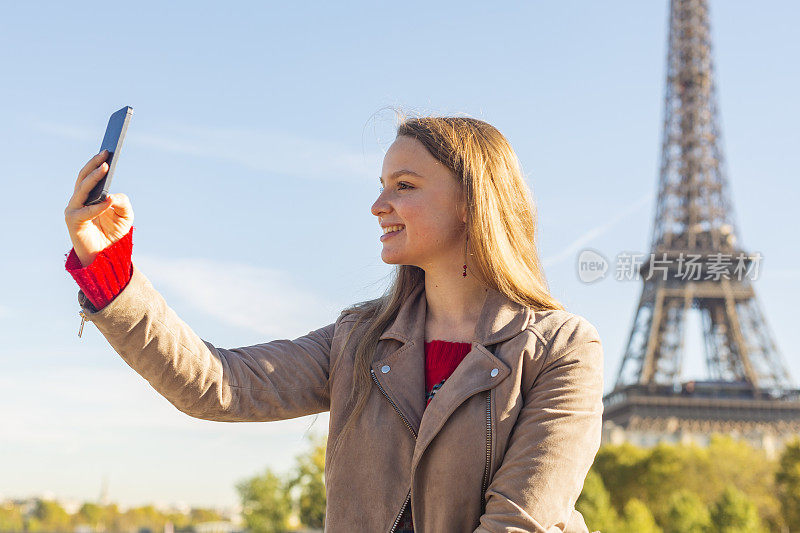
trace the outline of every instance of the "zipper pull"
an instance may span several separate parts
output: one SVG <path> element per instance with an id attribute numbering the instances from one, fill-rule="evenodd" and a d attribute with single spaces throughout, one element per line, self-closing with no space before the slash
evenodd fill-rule
<path id="1" fill-rule="evenodd" d="M 78 334 L 79 339 L 82 335 L 83 330 L 85 321 L 86 320 L 86 316 L 83 310 L 81 309 L 78 314 L 82 317 Z"/>

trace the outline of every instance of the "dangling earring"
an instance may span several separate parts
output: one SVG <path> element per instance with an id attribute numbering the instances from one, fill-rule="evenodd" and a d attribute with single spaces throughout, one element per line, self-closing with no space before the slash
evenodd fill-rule
<path id="1" fill-rule="evenodd" d="M 465 277 L 467 276 L 467 263 L 466 265 L 467 257 L 467 250 L 468 234 L 465 240 L 465 253 L 464 260 L 465 262 L 463 266 L 463 271 L 462 276 Z"/>

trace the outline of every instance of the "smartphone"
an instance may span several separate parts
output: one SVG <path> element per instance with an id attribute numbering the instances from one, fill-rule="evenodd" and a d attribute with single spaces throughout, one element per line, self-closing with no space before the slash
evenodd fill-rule
<path id="1" fill-rule="evenodd" d="M 93 188 L 90 192 L 84 205 L 90 205 L 100 203 L 104 201 L 108 195 L 110 186 L 115 168 L 132 113 L 132 107 L 127 106 L 115 112 L 110 116 L 103 140 L 99 152 L 107 149 L 109 153 L 105 161 L 109 166 L 107 173 Z"/>

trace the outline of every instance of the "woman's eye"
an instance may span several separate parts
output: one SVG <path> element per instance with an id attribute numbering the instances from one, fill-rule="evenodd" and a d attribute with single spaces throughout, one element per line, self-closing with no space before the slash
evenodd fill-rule
<path id="1" fill-rule="evenodd" d="M 398 187 L 400 190 L 404 190 L 413 188 L 414 187 L 405 182 L 398 182 Z M 384 187 L 379 185 L 378 190 L 379 188 L 379 194 L 383 192 L 384 191 Z"/>

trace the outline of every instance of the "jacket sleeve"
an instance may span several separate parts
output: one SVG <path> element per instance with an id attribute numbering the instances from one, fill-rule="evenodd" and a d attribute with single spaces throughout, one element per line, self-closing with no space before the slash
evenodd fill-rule
<path id="1" fill-rule="evenodd" d="M 337 321 L 293 340 L 282 339 L 256 345 L 231 349 L 218 348 L 198 337 L 192 329 L 178 317 L 134 263 L 130 282 L 108 305 L 98 311 L 80 290 L 77 297 L 87 320 L 93 322 L 118 354 L 159 393 L 181 411 L 193 417 L 216 421 L 233 422 L 282 420 L 329 410 L 329 391 L 328 380 L 332 342 Z"/>
<path id="2" fill-rule="evenodd" d="M 523 394 L 524 402 L 513 430 L 502 462 L 487 488 L 485 513 L 481 517 L 477 532 L 536 532 L 559 533 L 563 531 L 588 531 L 581 515 L 573 507 L 583 488 L 583 483 L 600 445 L 603 407 L 603 351 L 599 336 L 593 325 L 578 315 L 573 315 L 560 326 L 550 342 L 542 367 L 529 390 Z"/>

